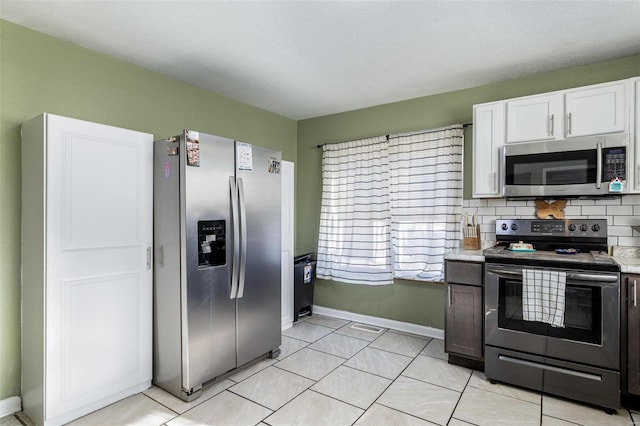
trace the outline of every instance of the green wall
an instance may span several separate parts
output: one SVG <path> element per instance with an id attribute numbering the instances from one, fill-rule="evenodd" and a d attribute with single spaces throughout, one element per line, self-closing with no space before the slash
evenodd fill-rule
<path id="1" fill-rule="evenodd" d="M 390 133 L 435 128 L 458 123 L 468 123 L 472 121 L 472 105 L 492 101 L 640 76 L 640 55 L 627 58 L 541 74 L 524 78 L 348 112 L 298 121 L 298 152 L 296 188 L 296 252 L 301 253 L 317 250 L 317 244 L 321 191 L 321 149 L 315 148 L 318 144 L 344 141 Z M 444 291 L 441 284 L 398 281 L 393 285 L 383 286 L 349 285 L 331 281 L 317 280 L 315 289 L 314 304 L 331 308 L 440 328 L 444 327 Z M 464 172 L 464 199 L 471 198 L 471 156 L 472 128 L 465 128 Z"/>
<path id="2" fill-rule="evenodd" d="M 282 150 L 284 160 L 295 161 L 297 126 L 295 121 L 194 87 L 143 69 L 21 27 L 0 19 L 0 289 L 0 400 L 20 394 L 20 215 L 21 161 L 20 138 L 20 123 L 46 112 L 152 133 L 159 138 L 177 134 L 185 127 Z"/>

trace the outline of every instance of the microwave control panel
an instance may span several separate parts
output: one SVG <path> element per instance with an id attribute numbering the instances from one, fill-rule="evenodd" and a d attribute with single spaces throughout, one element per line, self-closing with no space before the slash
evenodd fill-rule
<path id="1" fill-rule="evenodd" d="M 607 182 L 617 178 L 620 180 L 626 180 L 626 147 L 616 147 L 614 148 L 603 148 L 603 166 L 602 181 Z"/>

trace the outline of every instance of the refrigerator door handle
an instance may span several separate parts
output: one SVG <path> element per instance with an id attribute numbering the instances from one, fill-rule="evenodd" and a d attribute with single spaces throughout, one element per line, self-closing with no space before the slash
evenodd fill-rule
<path id="1" fill-rule="evenodd" d="M 244 195 L 243 182 L 241 178 L 237 178 L 238 185 L 239 203 L 241 230 L 240 232 L 241 236 L 241 247 L 239 280 L 239 289 L 237 294 L 237 298 L 242 298 L 244 294 L 245 283 L 246 263 L 247 241 L 247 229 L 246 212 Z"/>
<path id="2" fill-rule="evenodd" d="M 238 191 L 236 185 L 235 176 L 229 176 L 232 212 L 233 242 L 232 276 L 231 280 L 230 299 L 233 299 L 237 297 L 238 287 L 238 279 L 240 263 L 240 247 L 239 242 L 240 226 L 238 212 Z"/>

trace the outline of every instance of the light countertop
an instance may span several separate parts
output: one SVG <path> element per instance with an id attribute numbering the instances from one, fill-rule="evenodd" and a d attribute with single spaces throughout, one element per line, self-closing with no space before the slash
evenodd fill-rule
<path id="1" fill-rule="evenodd" d="M 612 256 L 616 262 L 620 265 L 621 271 L 623 273 L 640 274 L 640 247 L 633 247 L 615 246 L 612 250 Z"/>
<path id="2" fill-rule="evenodd" d="M 476 262 L 484 262 L 485 259 L 482 251 L 486 248 L 491 247 L 496 243 L 493 241 L 482 241 L 481 245 L 481 249 L 475 250 L 468 250 L 460 248 L 452 250 L 444 255 L 444 260 L 456 260 Z"/>
<path id="3" fill-rule="evenodd" d="M 621 271 L 623 273 L 640 274 L 640 258 L 626 258 L 614 257 L 615 261 L 620 265 Z"/>

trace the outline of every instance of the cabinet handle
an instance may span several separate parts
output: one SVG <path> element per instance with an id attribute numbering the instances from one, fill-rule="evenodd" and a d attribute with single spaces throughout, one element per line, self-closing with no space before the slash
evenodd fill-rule
<path id="1" fill-rule="evenodd" d="M 549 124 L 549 130 L 548 132 L 549 136 L 553 136 L 554 134 L 554 114 L 552 114 L 550 115 Z"/>
<path id="2" fill-rule="evenodd" d="M 633 285 L 633 306 L 636 307 L 637 305 L 637 300 L 636 285 L 636 281 L 634 278 Z"/>
<path id="3" fill-rule="evenodd" d="M 147 270 L 151 270 L 151 264 L 152 258 L 151 247 L 149 246 L 146 251 L 146 262 Z"/>
<path id="4" fill-rule="evenodd" d="M 451 308 L 452 304 L 452 301 L 451 286 L 447 286 L 448 290 L 448 304 Z M 635 282 L 634 283 L 635 285 Z"/>
<path id="5" fill-rule="evenodd" d="M 567 128 L 568 126 L 567 134 L 570 135 L 571 135 L 572 131 L 572 113 L 569 113 L 567 119 Z"/>

